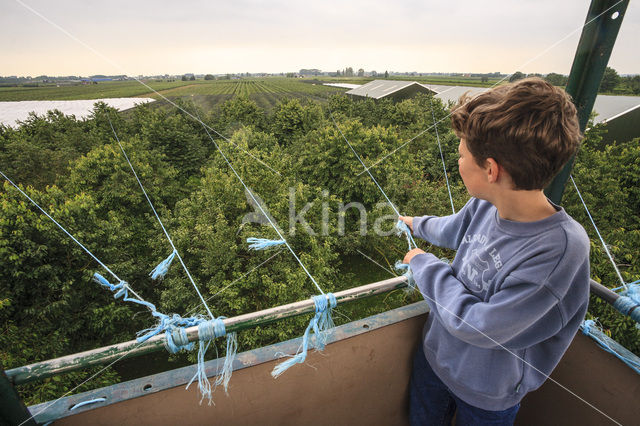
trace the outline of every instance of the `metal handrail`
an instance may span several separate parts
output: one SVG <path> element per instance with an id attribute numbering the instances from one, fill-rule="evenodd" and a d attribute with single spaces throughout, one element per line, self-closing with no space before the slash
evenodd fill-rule
<path id="1" fill-rule="evenodd" d="M 96 365 L 104 364 L 121 359 L 138 356 L 158 351 L 165 348 L 165 337 L 163 333 L 152 337 L 141 343 L 136 340 L 132 340 L 79 353 L 69 355 L 7 370 L 6 374 L 14 385 L 22 384 Z M 228 333 L 242 330 L 274 322 L 279 320 L 304 314 L 314 312 L 315 305 L 312 299 L 292 303 L 224 319 L 225 328 Z M 393 278 L 357 287 L 334 293 L 337 303 L 341 304 L 407 287 L 407 278 L 403 276 Z M 187 337 L 189 341 L 198 341 L 198 326 L 186 328 Z"/>

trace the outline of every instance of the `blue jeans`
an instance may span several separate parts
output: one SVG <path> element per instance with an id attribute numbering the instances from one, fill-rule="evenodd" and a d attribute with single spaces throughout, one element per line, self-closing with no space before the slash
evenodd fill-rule
<path id="1" fill-rule="evenodd" d="M 513 425 L 520 403 L 503 411 L 490 411 L 481 409 L 468 404 L 455 396 L 433 371 L 426 360 L 421 343 L 414 356 L 410 387 L 410 407 L 409 418 L 412 426 L 425 425 L 451 425 L 452 417 L 456 412 L 456 425 L 466 426 L 471 425 Z"/>

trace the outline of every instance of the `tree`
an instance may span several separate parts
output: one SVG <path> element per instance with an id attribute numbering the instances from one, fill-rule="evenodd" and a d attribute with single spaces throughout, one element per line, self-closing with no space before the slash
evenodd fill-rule
<path id="1" fill-rule="evenodd" d="M 484 75 L 481 78 L 481 82 L 484 82 L 482 83 L 488 82 L 488 76 Z"/>
<path id="2" fill-rule="evenodd" d="M 187 75 L 183 75 L 181 78 L 182 81 L 188 81 L 188 79 Z"/>
<path id="3" fill-rule="evenodd" d="M 514 72 L 509 79 L 509 82 L 512 82 L 525 78 L 525 74 L 519 71 Z"/>
<path id="4" fill-rule="evenodd" d="M 207 135 L 202 132 L 202 125 L 185 114 L 174 110 L 169 113 L 159 109 L 152 110 L 143 108 L 137 111 L 144 111 L 138 119 L 140 127 L 137 131 L 139 137 L 150 144 L 150 149 L 156 150 L 165 155 L 166 161 L 175 167 L 178 172 L 180 181 L 199 176 L 201 168 L 207 160 L 207 156 L 213 149 Z M 187 111 L 194 111 L 194 106 L 182 102 L 181 107 Z"/>
<path id="5" fill-rule="evenodd" d="M 384 76 L 385 79 L 389 78 L 389 74 L 388 71 L 385 71 Z"/>
<path id="6" fill-rule="evenodd" d="M 359 77 L 363 77 L 364 75 L 364 69 L 360 68 L 358 71 L 357 76 Z"/>
<path id="7" fill-rule="evenodd" d="M 254 125 L 260 128 L 262 126 L 264 119 L 264 112 L 254 101 L 249 99 L 246 95 L 241 96 L 237 96 L 223 103 L 220 107 L 220 111 L 215 127 L 222 128 L 226 128 L 232 125 L 237 124 L 244 126 Z"/>
<path id="8" fill-rule="evenodd" d="M 352 77 L 354 76 L 354 72 L 352 67 L 347 67 L 344 72 L 344 75 L 347 77 Z"/>
<path id="9" fill-rule="evenodd" d="M 90 282 L 92 273 L 100 268 L 96 263 L 89 260 L 84 252 L 68 238 L 47 218 L 30 205 L 15 189 L 5 182 L 0 188 L 0 297 L 0 321 L 3 325 L 3 331 L 0 335 L 0 355 L 4 368 L 11 368 L 76 352 L 130 338 L 128 318 L 138 326 L 144 325 L 133 317 L 134 309 L 116 303 L 110 295 L 104 293 Z M 58 220 L 69 228 L 92 250 L 104 258 L 100 248 L 113 242 L 112 235 L 119 230 L 97 217 L 93 198 L 86 194 L 67 195 L 58 187 L 52 186 L 43 191 L 23 188 Z M 27 403 L 42 402 L 60 395 L 89 376 L 88 372 L 78 372 L 62 380 L 39 382 L 20 389 Z M 98 385 L 107 385 L 117 382 L 117 375 L 111 373 Z"/>
<path id="10" fill-rule="evenodd" d="M 629 79 L 629 85 L 631 89 L 632 93 L 637 94 L 635 95 L 640 95 L 640 75 L 636 75 L 632 77 L 627 78 Z"/>
<path id="11" fill-rule="evenodd" d="M 620 82 L 621 79 L 616 70 L 610 67 L 606 67 L 601 81 L 600 88 L 599 92 L 612 92 Z"/>
<path id="12" fill-rule="evenodd" d="M 190 81 L 194 81 L 196 80 L 195 75 L 191 75 L 189 78 Z"/>
<path id="13" fill-rule="evenodd" d="M 547 74 L 544 78 L 546 81 L 555 86 L 565 86 L 567 83 L 568 77 L 561 74 L 555 73 L 551 73 Z"/>
<path id="14" fill-rule="evenodd" d="M 285 144 L 295 137 L 302 131 L 304 122 L 304 108 L 297 99 L 285 99 L 279 103 L 274 109 L 271 121 L 273 133 L 280 142 Z"/>
<path id="15" fill-rule="evenodd" d="M 66 116 L 59 111 L 55 110 L 47 112 L 44 116 L 31 115 L 16 129 L 7 129 L 0 137 L 0 162 L 3 166 L 3 171 L 15 181 L 33 186 L 39 189 L 55 184 L 58 179 L 64 180 L 69 162 L 88 152 L 94 147 L 104 142 L 104 134 L 94 134 L 94 121 L 86 122 L 78 120 L 73 116 Z"/>
<path id="16" fill-rule="evenodd" d="M 211 74 L 207 74 L 204 76 L 204 80 L 215 80 L 215 76 Z"/>

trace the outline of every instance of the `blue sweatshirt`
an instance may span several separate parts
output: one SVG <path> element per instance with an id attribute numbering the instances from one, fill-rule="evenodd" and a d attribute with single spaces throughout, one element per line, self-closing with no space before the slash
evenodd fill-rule
<path id="1" fill-rule="evenodd" d="M 455 258 L 451 265 L 441 261 L 430 253 L 416 255 L 409 263 L 416 283 L 431 310 L 424 330 L 424 353 L 433 370 L 455 395 L 471 405 L 487 410 L 504 410 L 518 403 L 526 393 L 539 387 L 555 367 L 573 339 L 587 310 L 589 290 L 589 240 L 583 228 L 559 206 L 555 214 L 537 222 L 514 222 L 500 218 L 496 208 L 486 201 L 473 198 L 456 214 L 444 217 L 427 216 L 413 218 L 414 235 L 436 245 L 457 250 Z"/>

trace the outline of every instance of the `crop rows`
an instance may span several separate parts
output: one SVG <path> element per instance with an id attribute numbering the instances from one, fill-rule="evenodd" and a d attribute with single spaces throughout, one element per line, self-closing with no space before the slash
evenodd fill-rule
<path id="1" fill-rule="evenodd" d="M 248 96 L 259 93 L 290 94 L 322 95 L 329 93 L 335 93 L 337 89 L 317 84 L 307 83 L 296 80 L 288 79 L 281 79 L 249 80 L 221 80 L 206 82 L 195 85 L 191 85 L 160 91 L 163 95 L 170 96 L 211 95 L 225 95 Z"/>
<path id="2" fill-rule="evenodd" d="M 201 84 L 185 86 L 162 91 L 162 95 L 169 97 L 180 97 L 192 100 L 205 109 L 210 109 L 223 102 L 236 96 L 245 96 L 256 102 L 257 105 L 264 109 L 269 109 L 276 105 L 282 98 L 307 98 L 317 100 L 326 100 L 329 95 L 342 92 L 345 90 L 288 78 L 271 78 L 267 79 L 249 79 L 208 81 Z M 151 97 L 158 97 L 150 93 Z"/>

